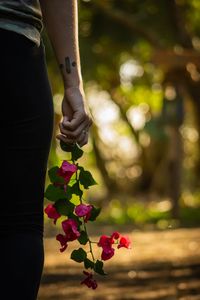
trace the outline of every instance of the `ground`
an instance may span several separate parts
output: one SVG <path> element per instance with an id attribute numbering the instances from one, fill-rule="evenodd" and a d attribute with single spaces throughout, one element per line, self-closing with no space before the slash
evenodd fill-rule
<path id="1" fill-rule="evenodd" d="M 76 299 L 93 300 L 126 300 L 130 299 L 137 300 L 200 300 L 200 229 L 172 229 L 165 231 L 145 231 L 132 230 L 128 227 L 120 229 L 121 233 L 129 235 L 132 242 L 132 249 L 128 250 L 123 248 L 117 249 L 114 257 L 110 260 L 105 262 L 105 269 L 108 274 L 108 276 L 97 276 L 98 286 L 97 290 L 92 290 L 83 285 L 79 285 L 84 276 L 82 273 L 83 268 L 82 264 L 76 263 L 69 258 L 72 249 L 80 247 L 79 243 L 73 242 L 66 252 L 60 253 L 58 243 L 54 238 L 46 236 L 45 241 L 45 266 L 39 293 L 38 300 L 72 300 Z M 97 230 L 94 226 L 90 229 L 94 242 L 98 240 L 99 235 L 113 232 L 111 227 L 99 226 Z M 96 255 L 100 254 L 100 249 L 96 249 Z"/>

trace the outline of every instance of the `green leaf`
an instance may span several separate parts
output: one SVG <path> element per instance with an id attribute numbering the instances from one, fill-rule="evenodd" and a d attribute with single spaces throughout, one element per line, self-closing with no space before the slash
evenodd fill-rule
<path id="1" fill-rule="evenodd" d="M 72 193 L 73 195 L 72 188 L 72 187 L 68 185 L 67 184 L 66 193 L 66 197 L 69 201 L 72 197 Z"/>
<path id="2" fill-rule="evenodd" d="M 72 203 L 65 199 L 60 199 L 56 201 L 55 204 L 56 209 L 61 215 L 68 216 L 72 213 L 73 213 L 75 205 L 72 204 Z"/>
<path id="3" fill-rule="evenodd" d="M 100 213 L 101 212 L 101 208 L 95 208 L 94 205 L 91 211 L 91 215 L 89 219 L 89 221 L 95 221 L 98 216 Z"/>
<path id="4" fill-rule="evenodd" d="M 66 152 L 72 152 L 74 145 L 68 144 L 64 142 L 61 140 L 60 142 L 60 146 L 63 151 Z"/>
<path id="5" fill-rule="evenodd" d="M 97 183 L 94 179 L 91 173 L 83 168 L 79 168 L 80 170 L 79 179 L 80 183 L 84 186 L 85 189 L 88 189 L 89 186 L 96 185 Z"/>
<path id="6" fill-rule="evenodd" d="M 76 183 L 71 186 L 72 195 L 73 194 L 75 194 L 81 197 L 82 197 L 83 193 L 79 186 L 78 180 Z"/>
<path id="7" fill-rule="evenodd" d="M 64 178 L 58 175 L 57 173 L 59 169 L 60 168 L 56 166 L 52 168 L 48 171 L 48 174 L 51 182 L 54 183 L 56 182 L 57 183 L 65 184 L 65 182 Z"/>
<path id="8" fill-rule="evenodd" d="M 94 269 L 94 262 L 93 262 L 87 258 L 84 260 L 84 266 L 87 270 L 89 268 Z"/>
<path id="9" fill-rule="evenodd" d="M 87 233 L 84 231 L 79 232 L 81 233 L 80 238 L 79 236 L 78 240 L 80 243 L 81 244 L 85 245 L 86 243 L 87 245 L 88 239 L 89 241 Z"/>
<path id="10" fill-rule="evenodd" d="M 82 262 L 86 259 L 87 255 L 87 253 L 81 248 L 77 249 L 79 250 L 74 250 L 71 254 L 71 259 L 77 262 Z"/>
<path id="11" fill-rule="evenodd" d="M 71 153 L 72 155 L 72 160 L 76 160 L 75 161 L 79 159 L 83 154 L 83 150 L 81 149 L 77 143 L 73 146 Z"/>
<path id="12" fill-rule="evenodd" d="M 66 198 L 66 193 L 59 187 L 55 186 L 52 184 L 50 184 L 47 188 L 44 194 L 44 195 L 48 200 L 53 201 L 58 201 L 56 200 L 60 199 Z"/>
<path id="13" fill-rule="evenodd" d="M 99 260 L 98 259 L 94 265 L 94 271 L 99 274 L 102 275 L 106 275 L 108 274 L 104 272 L 103 267 L 103 262 Z"/>

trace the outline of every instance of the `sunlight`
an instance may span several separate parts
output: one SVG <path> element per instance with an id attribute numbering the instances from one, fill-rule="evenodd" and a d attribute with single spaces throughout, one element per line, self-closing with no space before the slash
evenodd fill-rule
<path id="1" fill-rule="evenodd" d="M 93 115 L 94 115 L 95 121 L 100 127 L 106 124 L 110 124 L 119 119 L 119 109 L 116 104 L 112 101 L 109 94 L 105 91 L 98 91 L 94 89 L 93 89 L 89 91 L 87 99 L 88 99 L 89 106 L 91 107 Z"/>
<path id="2" fill-rule="evenodd" d="M 187 126 L 182 126 L 180 129 L 181 134 L 183 138 L 188 140 L 189 142 L 193 143 L 197 142 L 199 138 L 199 134 L 197 130 L 195 128 Z"/>
<path id="3" fill-rule="evenodd" d="M 119 156 L 125 155 L 124 156 L 124 160 L 125 158 L 129 159 L 132 158 L 132 159 L 137 157 L 138 155 L 138 148 L 135 143 L 133 143 L 132 139 L 126 136 L 121 136 L 119 140 L 118 141 L 118 148 L 115 150 L 117 151 Z"/>
<path id="4" fill-rule="evenodd" d="M 135 77 L 142 77 L 144 73 L 144 70 L 142 66 L 135 60 L 133 60 L 131 59 L 122 64 L 120 68 L 120 75 L 122 84 L 125 83 L 132 81 Z"/>
<path id="5" fill-rule="evenodd" d="M 165 96 L 167 100 L 171 100 L 170 101 L 175 99 L 177 95 L 176 96 L 176 91 L 174 87 L 172 85 L 168 85 L 165 90 Z"/>
<path id="6" fill-rule="evenodd" d="M 126 172 L 125 172 L 127 176 L 129 179 L 133 179 L 139 177 L 142 173 L 142 168 L 138 165 L 136 165 L 132 167 L 126 169 Z"/>
<path id="7" fill-rule="evenodd" d="M 193 63 L 189 62 L 188 64 L 187 62 L 186 69 L 190 75 L 193 81 L 199 81 L 200 79 L 200 73 L 198 71 L 197 66 Z"/>
<path id="8" fill-rule="evenodd" d="M 115 130 L 110 126 L 103 126 L 99 132 L 100 138 L 101 136 L 102 141 L 106 143 L 115 146 L 119 138 L 119 136 Z"/>
<path id="9" fill-rule="evenodd" d="M 128 110 L 127 112 L 127 116 L 131 124 L 135 130 L 141 130 L 144 126 L 146 122 L 146 120 L 144 112 L 142 108 L 140 107 L 131 106 Z"/>
<path id="10" fill-rule="evenodd" d="M 61 115 L 61 103 L 63 99 L 63 94 L 57 93 L 55 94 L 54 94 L 53 98 L 54 110 L 56 114 Z"/>
<path id="11" fill-rule="evenodd" d="M 200 38 L 198 36 L 194 36 L 192 39 L 192 43 L 194 48 L 196 49 L 194 50 L 200 51 Z"/>

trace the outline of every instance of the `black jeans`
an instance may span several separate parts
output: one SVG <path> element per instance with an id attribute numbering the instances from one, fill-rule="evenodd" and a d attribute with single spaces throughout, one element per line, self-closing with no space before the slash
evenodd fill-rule
<path id="1" fill-rule="evenodd" d="M 27 38 L 17 33 L 11 31 L 0 29 L 0 136 L 1 140 L 0 155 L 1 188 L 0 193 L 0 243 L 1 273 L 0 292 L 2 299 L 11 300 L 11 299 L 36 300 L 43 269 L 44 259 L 43 232 L 43 208 L 44 188 L 48 157 L 51 143 L 53 128 L 53 106 L 52 95 L 47 74 L 45 56 L 45 49 L 42 41 L 39 47 Z"/>

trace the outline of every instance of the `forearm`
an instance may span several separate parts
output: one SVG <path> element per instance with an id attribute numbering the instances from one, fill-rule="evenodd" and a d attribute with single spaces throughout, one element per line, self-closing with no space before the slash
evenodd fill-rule
<path id="1" fill-rule="evenodd" d="M 44 26 L 45 26 L 53 48 L 59 65 L 63 80 L 64 86 L 65 88 L 74 87 L 82 87 L 82 80 L 80 60 L 79 50 L 78 35 L 78 0 L 40 0 L 43 18 Z"/>

